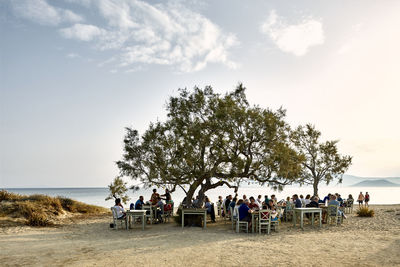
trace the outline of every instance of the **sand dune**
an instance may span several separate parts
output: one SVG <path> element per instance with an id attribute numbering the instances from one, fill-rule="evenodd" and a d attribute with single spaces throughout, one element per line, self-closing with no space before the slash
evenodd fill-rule
<path id="1" fill-rule="evenodd" d="M 168 224 L 147 226 L 146 231 L 141 231 L 139 225 L 129 231 L 108 229 L 110 219 L 108 215 L 50 228 L 34 228 L 23 226 L 0 228 L 0 257 L 2 266 L 114 266 L 118 265 L 131 266 L 286 266 L 290 265 L 327 266 L 400 266 L 400 205 L 389 206 L 375 206 L 376 216 L 372 218 L 359 218 L 351 214 L 342 226 L 331 226 L 323 225 L 322 229 L 316 228 L 306 225 L 305 229 L 293 228 L 291 223 L 283 223 L 279 231 L 268 235 L 236 233 L 231 230 L 231 224 L 220 221 L 215 224 L 209 224 L 206 230 L 196 227 L 181 229 L 172 222 Z"/>

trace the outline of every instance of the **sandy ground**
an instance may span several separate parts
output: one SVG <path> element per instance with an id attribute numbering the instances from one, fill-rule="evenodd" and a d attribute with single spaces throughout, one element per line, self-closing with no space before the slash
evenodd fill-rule
<path id="1" fill-rule="evenodd" d="M 76 223 L 50 228 L 33 228 L 25 226 L 0 227 L 0 266 L 166 266 L 283 266 L 296 265 L 321 266 L 400 266 L 400 204 L 387 206 L 373 206 L 377 215 L 373 218 L 359 218 L 350 214 L 342 226 L 324 226 L 320 229 L 307 224 L 303 231 L 289 223 L 283 223 L 278 232 L 274 232 L 270 235 L 249 234 L 243 233 L 238 234 L 231 230 L 231 224 L 220 221 L 214 224 L 209 224 L 206 230 L 196 227 L 187 227 L 183 230 L 172 221 L 168 224 L 147 226 L 144 232 L 138 225 L 128 231 L 123 229 L 113 230 L 109 228 L 110 216 L 104 216 L 82 220 Z"/>

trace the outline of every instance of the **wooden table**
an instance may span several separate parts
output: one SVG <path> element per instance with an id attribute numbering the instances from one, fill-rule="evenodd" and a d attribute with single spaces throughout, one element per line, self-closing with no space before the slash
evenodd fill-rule
<path id="1" fill-rule="evenodd" d="M 188 208 L 186 209 L 182 209 L 182 229 L 184 226 L 184 215 L 187 214 L 203 215 L 204 217 L 204 222 L 203 229 L 207 228 L 206 227 L 207 211 L 207 209 L 197 208 Z"/>
<path id="2" fill-rule="evenodd" d="M 129 222 L 129 227 L 128 225 L 128 221 L 126 225 L 127 226 L 127 230 L 131 225 L 131 221 L 134 220 L 135 217 L 140 217 L 142 222 L 142 230 L 144 230 L 145 226 L 145 221 L 146 210 L 127 210 L 126 213 L 127 219 Z"/>
<path id="3" fill-rule="evenodd" d="M 321 228 L 322 224 L 322 209 L 320 208 L 294 208 L 293 210 L 294 216 L 293 220 L 294 222 L 294 226 L 296 226 L 297 214 L 300 213 L 300 226 L 303 230 L 304 218 L 304 214 L 307 213 L 311 213 L 312 215 L 312 225 L 314 225 L 314 213 L 319 213 L 319 225 Z"/>

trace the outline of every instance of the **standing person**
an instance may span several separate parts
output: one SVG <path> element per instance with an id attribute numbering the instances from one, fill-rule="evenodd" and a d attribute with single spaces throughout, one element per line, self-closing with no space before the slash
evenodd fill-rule
<path id="1" fill-rule="evenodd" d="M 370 197 L 368 192 L 366 192 L 364 200 L 365 202 L 365 206 L 369 207 L 369 203 Z"/>
<path id="2" fill-rule="evenodd" d="M 164 194 L 160 196 L 166 197 L 163 199 L 167 202 L 165 203 L 170 203 L 172 199 L 171 200 L 171 195 L 169 191 L 169 189 L 165 189 L 165 194 Z"/>
<path id="3" fill-rule="evenodd" d="M 214 223 L 216 222 L 215 219 L 215 212 L 213 203 L 211 203 L 209 198 L 207 196 L 205 199 L 205 208 L 207 209 L 207 213 L 210 214 L 212 222 Z"/>
<path id="4" fill-rule="evenodd" d="M 364 206 L 363 205 L 363 202 L 365 198 L 363 194 L 362 193 L 361 191 L 358 197 L 359 208 L 360 207 Z"/>
<path id="5" fill-rule="evenodd" d="M 158 193 L 157 194 L 157 189 L 153 189 L 153 193 L 152 193 L 150 201 L 151 201 L 152 205 L 156 205 L 158 201 L 158 197 L 160 197 Z"/>

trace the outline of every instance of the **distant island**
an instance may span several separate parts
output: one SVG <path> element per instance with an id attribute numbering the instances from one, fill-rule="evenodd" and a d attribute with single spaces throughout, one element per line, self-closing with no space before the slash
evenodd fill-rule
<path id="1" fill-rule="evenodd" d="M 379 179 L 377 180 L 365 180 L 360 182 L 353 185 L 351 186 L 354 187 L 400 187 L 400 184 L 398 184 L 388 181 L 384 179 Z"/>

